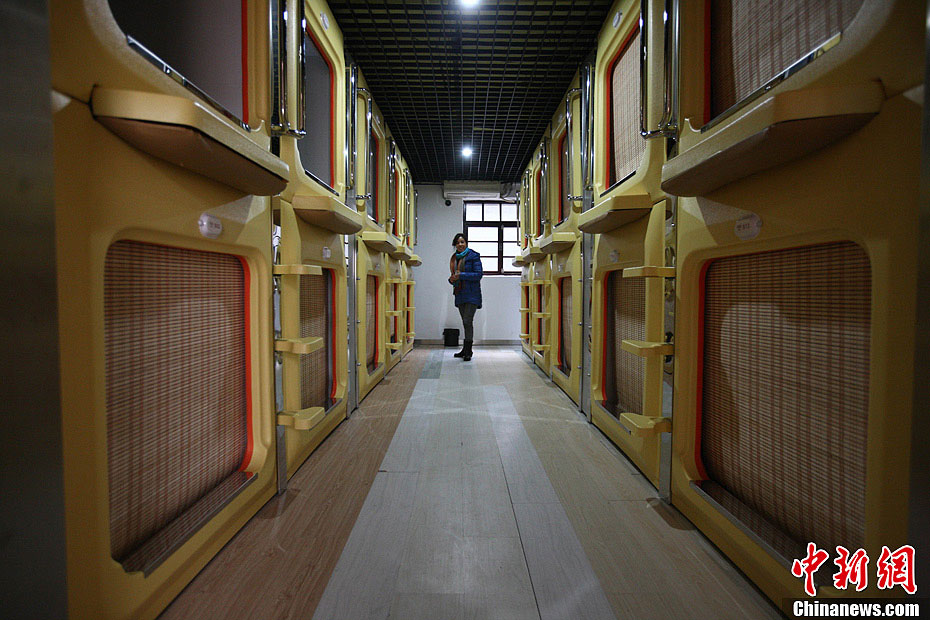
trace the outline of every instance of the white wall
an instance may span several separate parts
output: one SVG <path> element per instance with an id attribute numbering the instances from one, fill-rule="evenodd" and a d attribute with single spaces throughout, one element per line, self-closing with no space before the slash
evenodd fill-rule
<path id="1" fill-rule="evenodd" d="M 418 243 L 414 251 L 422 259 L 422 265 L 413 269 L 413 276 L 416 281 L 415 294 L 415 331 L 417 340 L 440 341 L 444 328 L 459 328 L 461 341 L 463 337 L 462 321 L 454 304 L 451 286 L 448 282 L 450 257 L 453 251 L 451 242 L 455 234 L 463 231 L 463 199 L 453 199 L 450 207 L 445 206 L 441 185 L 421 185 L 416 188 L 418 192 Z M 481 281 L 483 308 L 476 313 L 474 321 L 474 337 L 476 344 L 485 341 L 519 341 L 519 275 L 507 276 L 484 276 Z"/>

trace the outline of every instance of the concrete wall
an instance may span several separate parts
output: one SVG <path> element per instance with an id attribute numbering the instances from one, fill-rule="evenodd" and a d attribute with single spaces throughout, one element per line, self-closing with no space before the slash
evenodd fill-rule
<path id="1" fill-rule="evenodd" d="M 422 260 L 422 265 L 413 269 L 413 276 L 416 281 L 415 303 L 416 307 L 415 322 L 416 340 L 441 341 L 444 328 L 458 328 L 462 339 L 462 324 L 447 280 L 449 273 L 449 259 L 453 250 L 451 243 L 453 236 L 463 229 L 463 199 L 453 199 L 451 206 L 445 207 L 441 185 L 421 185 L 416 188 L 418 192 L 418 243 L 415 250 Z M 476 313 L 474 325 L 476 343 L 500 341 L 517 342 L 519 337 L 519 275 L 507 276 L 486 276 L 481 279 L 483 308 Z"/>

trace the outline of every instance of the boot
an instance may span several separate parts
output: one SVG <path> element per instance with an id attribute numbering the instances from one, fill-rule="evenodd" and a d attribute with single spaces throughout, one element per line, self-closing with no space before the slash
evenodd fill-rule
<path id="1" fill-rule="evenodd" d="M 462 359 L 467 362 L 472 360 L 472 342 L 474 341 L 469 340 L 465 340 L 464 343 L 463 354 Z"/>
<path id="2" fill-rule="evenodd" d="M 468 341 L 464 341 L 462 349 L 458 352 L 454 354 L 454 357 L 459 358 L 461 358 L 465 356 L 467 349 L 467 345 Z"/>

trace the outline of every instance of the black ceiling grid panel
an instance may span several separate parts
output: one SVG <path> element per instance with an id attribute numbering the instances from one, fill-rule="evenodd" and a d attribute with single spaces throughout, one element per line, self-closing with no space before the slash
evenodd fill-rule
<path id="1" fill-rule="evenodd" d="M 610 6 L 610 0 L 549 0 L 507 1 L 481 0 L 476 8 L 464 8 L 458 0 L 333 0 L 328 3 L 344 34 L 346 47 L 358 63 L 417 184 L 449 180 L 518 181 L 582 60 L 596 45 L 596 38 Z M 464 158 L 460 151 L 466 143 L 474 149 L 472 158 Z"/>

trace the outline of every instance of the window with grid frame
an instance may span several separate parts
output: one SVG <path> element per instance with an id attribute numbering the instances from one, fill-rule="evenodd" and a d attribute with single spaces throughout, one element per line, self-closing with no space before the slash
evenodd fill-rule
<path id="1" fill-rule="evenodd" d="M 518 204 L 509 202 L 485 200 L 477 201 L 465 200 L 463 212 L 463 231 L 468 241 L 468 247 L 479 253 L 481 257 L 483 273 L 487 275 L 520 275 L 520 270 L 512 266 L 512 261 L 519 250 L 519 235 Z"/>

